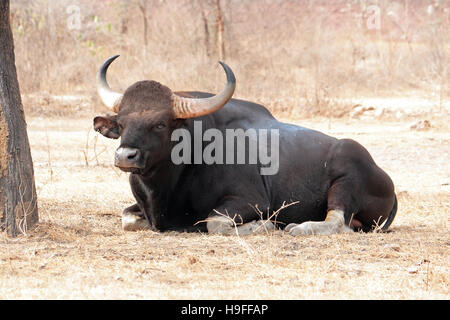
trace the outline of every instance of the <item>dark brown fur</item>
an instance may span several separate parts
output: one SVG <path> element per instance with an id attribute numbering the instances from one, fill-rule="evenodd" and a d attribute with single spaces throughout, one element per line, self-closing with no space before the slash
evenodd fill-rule
<path id="1" fill-rule="evenodd" d="M 125 92 L 122 100 L 119 106 L 119 114 L 123 114 L 133 112 L 142 112 L 151 110 L 173 114 L 171 103 L 172 91 L 167 87 L 155 81 L 139 81 L 128 88 Z"/>
<path id="2" fill-rule="evenodd" d="M 379 168 L 365 149 L 354 141 L 337 139 L 313 130 L 279 122 L 263 106 L 233 98 L 221 109 L 211 114 L 191 119 L 175 119 L 172 107 L 172 90 L 154 81 L 141 81 L 128 88 L 121 102 L 118 115 L 111 117 L 96 117 L 94 121 L 95 129 L 110 138 L 121 138 L 120 152 L 115 156 L 120 157 L 120 169 L 131 173 L 130 184 L 141 213 L 134 213 L 146 218 L 152 228 L 160 230 L 199 228 L 205 231 L 205 225 L 196 223 L 220 213 L 236 217 L 239 222 L 246 223 L 260 218 L 254 207 L 258 207 L 265 212 L 275 212 L 286 202 L 297 202 L 281 212 L 276 218 L 282 228 L 290 223 L 300 223 L 308 221 L 324 221 L 327 211 L 338 210 L 344 211 L 345 223 L 356 229 L 368 231 L 387 220 L 389 225 L 396 213 L 394 186 L 388 175 Z M 280 164 L 278 173 L 272 176 L 260 176 L 260 165 L 225 165 L 187 164 L 175 165 L 170 158 L 174 142 L 170 141 L 173 130 L 182 126 L 194 137 L 194 121 L 201 121 L 203 130 L 214 128 L 221 131 L 224 136 L 228 128 L 239 128 L 246 130 L 252 128 L 269 128 L 279 130 L 280 138 L 279 158 Z M 186 94 L 201 98 L 211 97 L 209 93 L 191 92 Z"/>

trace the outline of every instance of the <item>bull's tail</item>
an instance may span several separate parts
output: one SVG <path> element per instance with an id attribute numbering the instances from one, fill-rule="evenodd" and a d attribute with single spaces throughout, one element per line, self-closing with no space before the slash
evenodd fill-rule
<path id="1" fill-rule="evenodd" d="M 388 217 L 388 218 L 384 224 L 381 228 L 381 231 L 386 231 L 389 227 L 393 221 L 396 215 L 397 211 L 397 198 L 395 194 L 394 197 L 394 204 L 392 209 Z"/>

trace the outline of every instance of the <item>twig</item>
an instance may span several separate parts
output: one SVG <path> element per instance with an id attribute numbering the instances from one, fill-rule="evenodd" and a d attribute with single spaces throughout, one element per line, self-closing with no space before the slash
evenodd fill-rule
<path id="1" fill-rule="evenodd" d="M 50 181 L 53 182 L 53 173 L 51 157 L 49 141 L 47 127 L 45 131 L 46 139 L 46 146 L 48 159 L 48 163 L 50 172 Z"/>
<path id="2" fill-rule="evenodd" d="M 259 226 L 254 230 L 254 232 L 256 231 L 267 223 L 267 221 L 271 221 L 272 218 L 275 217 L 274 223 L 276 227 L 276 224 L 279 222 L 276 221 L 277 217 L 281 210 L 285 209 L 286 208 L 299 203 L 301 201 L 296 201 L 286 205 L 286 202 L 284 201 L 281 207 L 277 210 L 266 220 Z M 256 208 L 258 211 L 260 210 L 256 207 Z"/>

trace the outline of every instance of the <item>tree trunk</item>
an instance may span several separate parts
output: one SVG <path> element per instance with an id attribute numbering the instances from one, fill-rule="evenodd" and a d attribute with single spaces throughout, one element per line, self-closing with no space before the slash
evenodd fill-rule
<path id="1" fill-rule="evenodd" d="M 224 61 L 225 59 L 225 50 L 224 29 L 224 24 L 221 6 L 220 0 L 216 0 L 216 13 L 217 19 L 216 17 L 217 25 L 217 41 L 219 56 L 219 60 Z"/>
<path id="2" fill-rule="evenodd" d="M 144 58 L 148 57 L 147 56 L 147 50 L 148 42 L 147 40 L 148 36 L 147 37 L 148 31 L 148 26 L 147 7 L 147 0 L 141 0 L 139 3 L 139 8 L 142 14 L 143 22 L 143 32 L 144 52 Z"/>
<path id="3" fill-rule="evenodd" d="M 14 46 L 9 17 L 9 0 L 0 0 L 0 7 L 0 220 L 0 228 L 7 231 L 8 235 L 15 236 L 20 232 L 26 233 L 27 229 L 38 222 L 38 215 L 33 166 L 29 145 L 24 115 L 15 65 Z"/>
<path id="4" fill-rule="evenodd" d="M 203 24 L 204 28 L 205 38 L 204 36 L 204 41 L 206 52 L 207 57 L 210 58 L 211 54 L 210 53 L 210 36 L 208 24 L 207 15 L 204 3 L 202 2 L 205 0 L 201 0 L 200 3 L 202 19 Z"/>

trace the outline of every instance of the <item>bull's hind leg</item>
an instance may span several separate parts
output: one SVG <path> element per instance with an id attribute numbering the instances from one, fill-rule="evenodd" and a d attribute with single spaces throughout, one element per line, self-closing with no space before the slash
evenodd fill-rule
<path id="1" fill-rule="evenodd" d="M 339 233 L 347 233 L 352 231 L 345 223 L 344 212 L 341 210 L 330 210 L 327 214 L 325 221 L 308 221 L 300 224 L 292 223 L 285 227 L 285 231 L 289 232 L 292 235 L 327 235 Z"/>
<path id="2" fill-rule="evenodd" d="M 124 231 L 132 231 L 145 230 L 150 228 L 150 227 L 144 215 L 140 209 L 139 205 L 137 203 L 123 210 L 122 217 L 122 227 Z"/>
<path id="3" fill-rule="evenodd" d="M 327 234 L 348 232 L 352 231 L 349 226 L 357 230 L 369 231 L 375 226 L 384 222 L 393 210 L 395 198 L 393 183 L 387 174 L 377 166 L 365 148 L 353 140 L 342 139 L 331 149 L 327 174 L 331 179 L 332 183 L 328 190 L 327 201 L 327 216 L 324 222 L 306 222 L 299 225 L 291 224 L 286 227 L 286 231 L 293 235 L 306 234 Z"/>
<path id="4" fill-rule="evenodd" d="M 284 229 L 292 235 L 327 235 L 339 233 L 346 233 L 354 231 L 349 226 L 352 217 L 351 213 L 356 211 L 357 203 L 357 199 L 360 198 L 358 188 L 358 179 L 353 177 L 352 175 L 345 175 L 334 182 L 328 190 L 327 205 L 327 215 L 324 221 L 309 221 L 299 224 L 291 223 Z"/>

